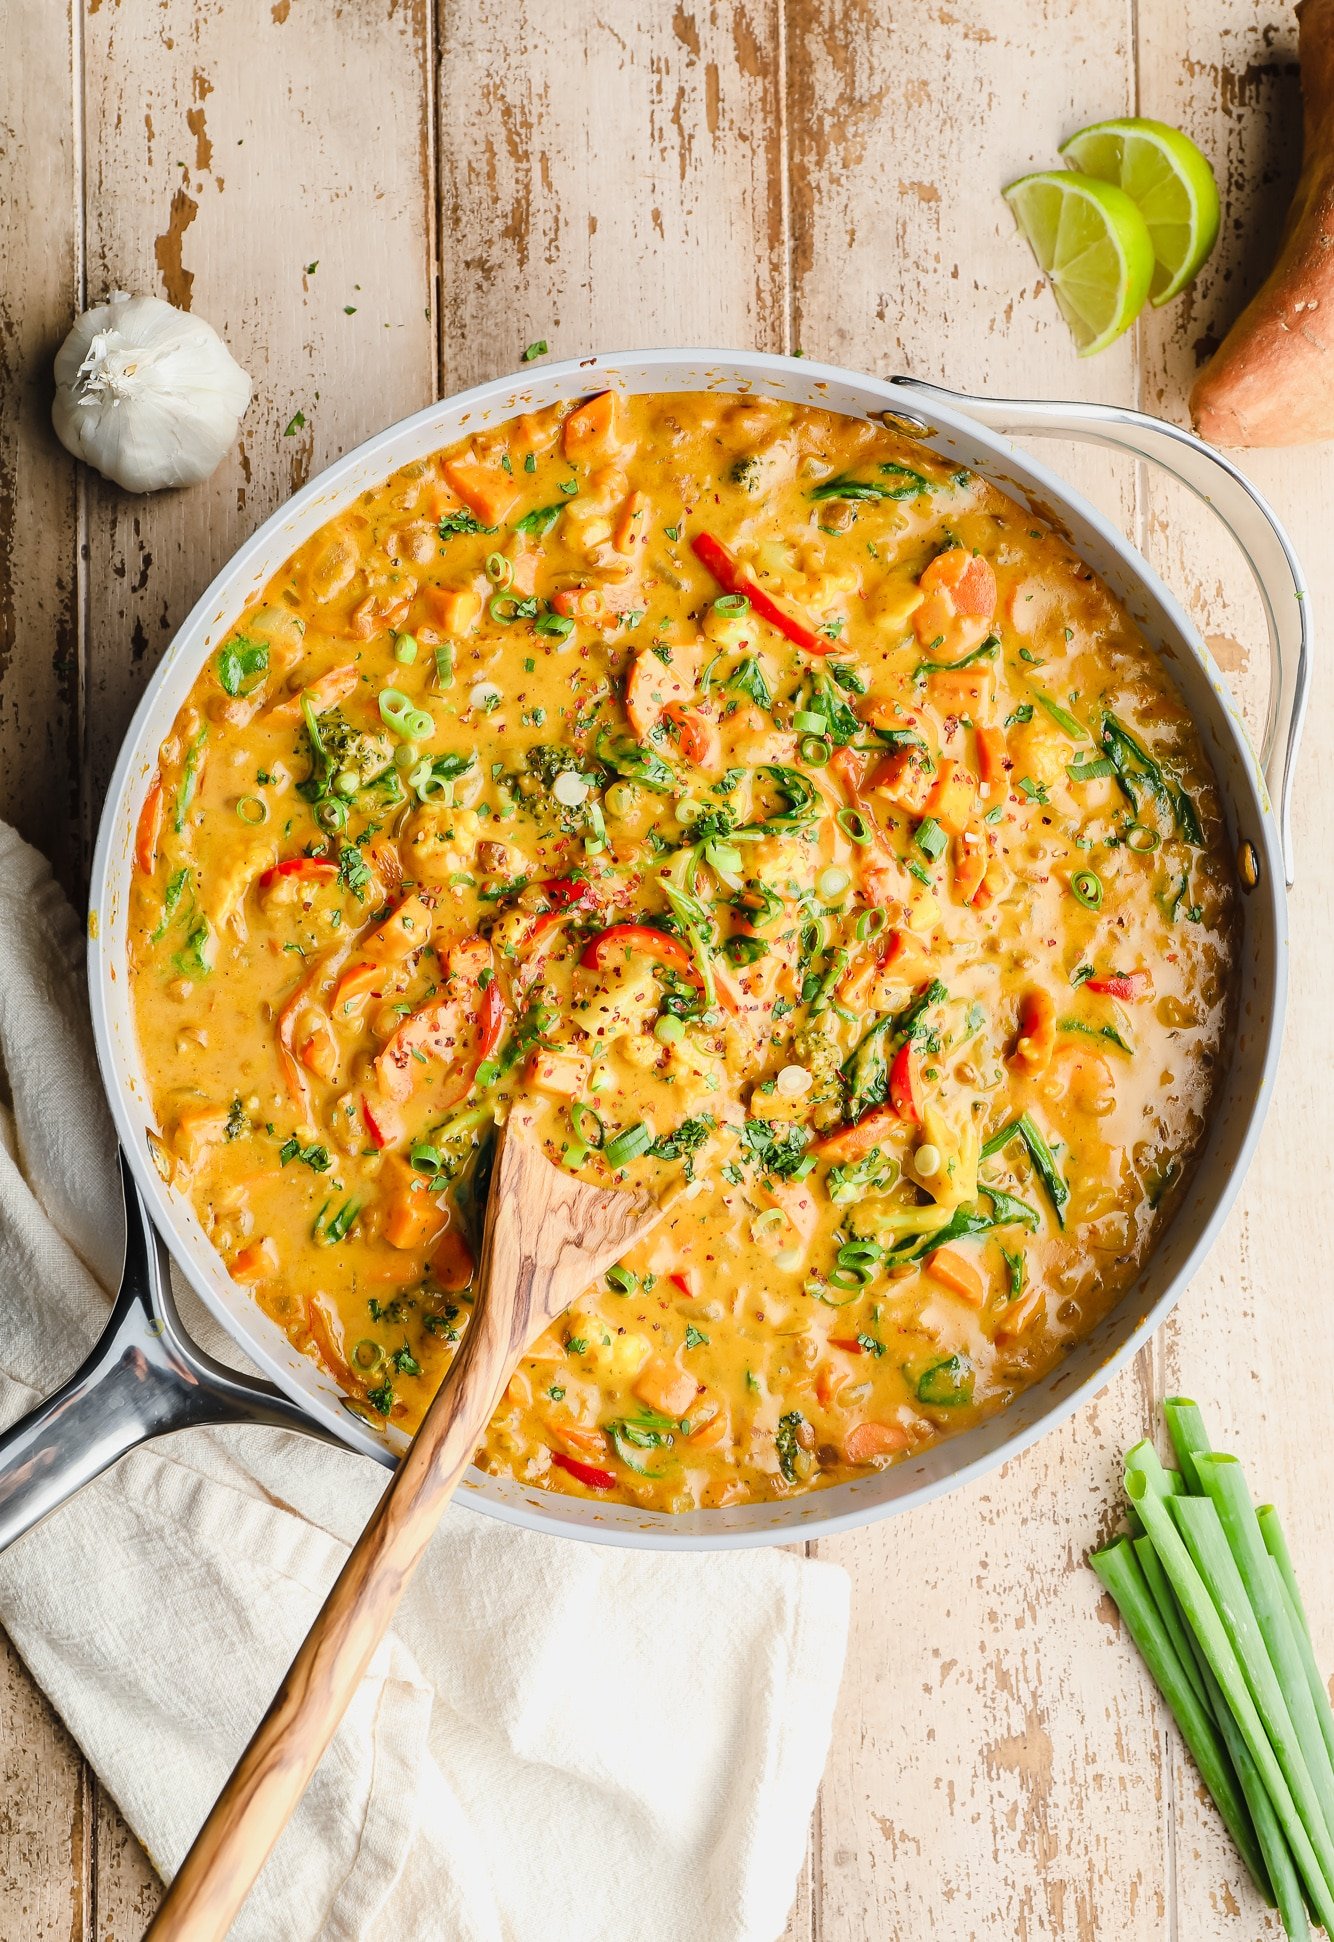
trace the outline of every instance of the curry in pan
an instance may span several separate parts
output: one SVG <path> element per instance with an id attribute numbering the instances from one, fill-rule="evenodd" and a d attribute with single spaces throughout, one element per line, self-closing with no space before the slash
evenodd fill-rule
<path id="1" fill-rule="evenodd" d="M 395 474 L 301 546 L 205 667 L 162 750 L 140 815 L 131 935 L 137 1021 L 160 1129 L 158 1164 L 189 1196 L 231 1273 L 369 1418 L 414 1427 L 467 1327 L 490 1140 L 515 1101 L 527 1101 L 551 1159 L 601 1183 L 635 1182 L 672 1201 L 662 1225 L 540 1340 L 511 1382 L 478 1461 L 541 1487 L 675 1511 L 775 1496 L 864 1474 L 1002 1407 L 1117 1301 L 1173 1210 L 1205 1123 L 1229 1010 L 1233 892 L 1217 789 L 1183 704 L 1124 612 L 1054 530 L 989 485 L 877 425 L 754 397 L 604 395 L 513 420 Z"/>

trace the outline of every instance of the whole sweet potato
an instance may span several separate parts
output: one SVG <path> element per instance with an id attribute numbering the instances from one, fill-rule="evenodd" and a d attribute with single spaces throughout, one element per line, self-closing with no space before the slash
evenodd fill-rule
<path id="1" fill-rule="evenodd" d="M 1228 446 L 1274 446 L 1334 439 L 1334 0 L 1298 0 L 1299 56 L 1303 97 L 1303 156 L 1301 172 L 1273 270 L 1196 379 L 1189 406 L 1197 430 L 1213 443 Z"/>

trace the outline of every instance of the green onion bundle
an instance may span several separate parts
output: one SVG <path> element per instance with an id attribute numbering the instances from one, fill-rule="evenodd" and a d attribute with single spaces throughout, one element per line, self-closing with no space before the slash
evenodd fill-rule
<path id="1" fill-rule="evenodd" d="M 1125 1457 L 1125 1483 L 1134 1531 L 1091 1555 L 1089 1562 L 1114 1600 L 1165 1699 L 1256 1886 L 1280 1914 L 1288 1937 L 1309 1938 L 1308 1910 L 1334 1935 L 1334 1714 L 1320 1673 L 1286 1544 L 1273 1507 L 1254 1505 L 1237 1458 L 1212 1452 L 1197 1406 L 1185 1398 L 1170 1398 L 1163 1407 L 1179 1469 L 1164 1468 L 1149 1441 L 1138 1443 Z"/>

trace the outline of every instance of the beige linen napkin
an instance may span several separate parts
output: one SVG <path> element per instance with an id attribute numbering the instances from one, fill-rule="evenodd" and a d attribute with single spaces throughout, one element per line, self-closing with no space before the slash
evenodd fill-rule
<path id="1" fill-rule="evenodd" d="M 444 1522 L 340 1731 L 232 1932 L 248 1942 L 353 1942 L 376 1931 L 420 1942 L 769 1942 L 782 1928 L 799 1869 L 844 1657 L 849 1587 L 841 1570 L 778 1552 L 663 1557 L 546 1538 L 455 1508 Z M 134 1453 L 0 1557 L 0 1620 L 160 1869 L 170 1875 L 253 1728 L 386 1480 L 378 1465 L 278 1430 L 240 1429 L 179 1433 Z M 79 926 L 38 854 L 0 825 L 0 1423 L 8 1424 L 61 1381 L 96 1337 L 119 1266 L 121 1228 L 112 1134 L 90 1048 Z M 216 1354 L 220 1338 L 196 1303 L 185 1318 Z"/>

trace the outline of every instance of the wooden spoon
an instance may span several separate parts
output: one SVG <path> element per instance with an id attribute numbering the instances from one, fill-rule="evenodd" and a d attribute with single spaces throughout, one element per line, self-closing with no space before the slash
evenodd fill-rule
<path id="1" fill-rule="evenodd" d="M 477 1298 L 461 1347 L 421 1426 L 281 1684 L 276 1697 L 203 1825 L 147 1933 L 155 1942 L 221 1942 L 330 1741 L 518 1362 L 536 1336 L 661 1217 L 662 1210 L 647 1194 L 588 1187 L 547 1160 L 528 1127 L 512 1120 L 501 1132 L 486 1216 Z"/>

